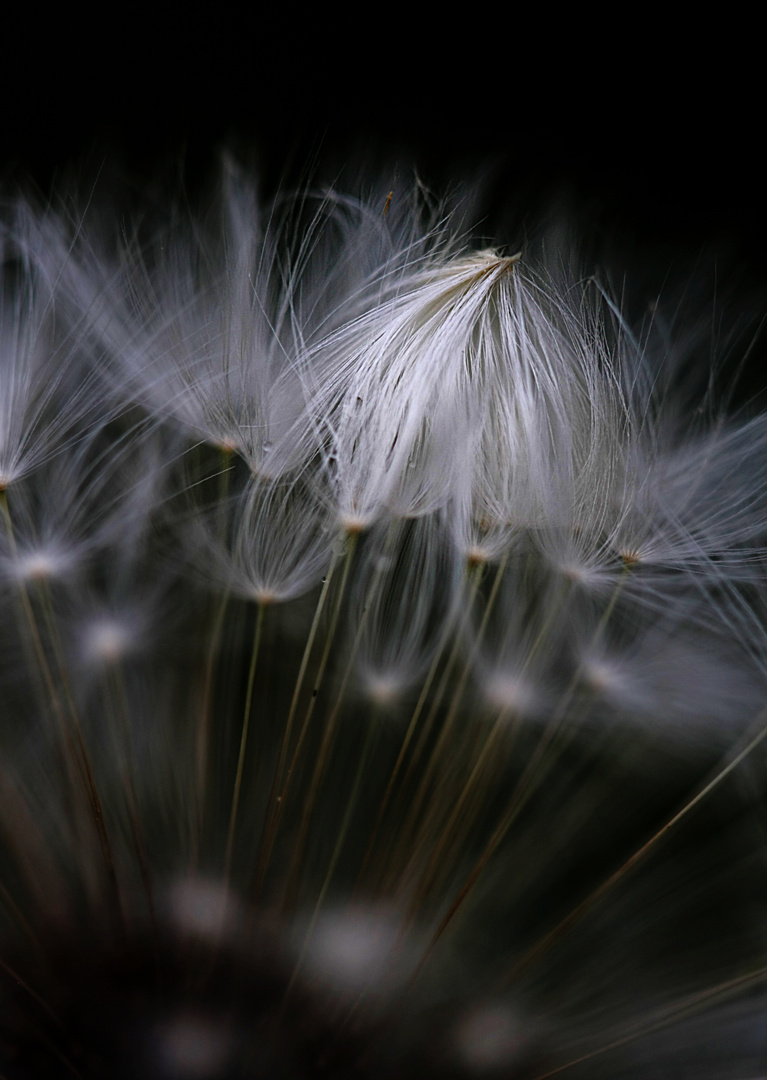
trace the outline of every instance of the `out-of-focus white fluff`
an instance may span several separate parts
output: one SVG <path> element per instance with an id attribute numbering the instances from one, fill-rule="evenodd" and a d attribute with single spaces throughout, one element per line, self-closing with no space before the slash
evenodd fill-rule
<path id="1" fill-rule="evenodd" d="M 657 1076 L 689 1058 L 672 1037 L 695 1030 L 694 1012 L 710 1015 L 722 1075 L 745 1076 L 751 1051 L 725 1053 L 735 1023 L 721 998 L 761 982 L 767 878 L 763 824 L 767 496 L 767 422 L 677 394 L 684 359 L 658 335 L 634 333 L 608 294 L 531 256 L 475 243 L 456 217 L 398 191 L 367 198 L 319 188 L 262 202 L 251 179 L 227 161 L 209 211 L 195 215 L 169 207 L 164 226 L 128 225 L 119 238 L 91 234 L 87 213 L 75 228 L 18 200 L 2 208 L 0 327 L 0 1074 L 36 1080 L 65 1065 L 75 1075 L 234 1075 Z"/>

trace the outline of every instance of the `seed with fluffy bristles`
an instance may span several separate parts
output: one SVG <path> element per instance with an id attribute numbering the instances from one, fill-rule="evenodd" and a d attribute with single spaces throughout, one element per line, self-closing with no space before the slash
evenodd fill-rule
<path id="1" fill-rule="evenodd" d="M 281 602 L 304 594 L 319 582 L 331 559 L 335 539 L 324 507 L 310 486 L 302 480 L 269 481 L 251 478 L 240 493 L 230 500 L 233 516 L 229 536 L 222 534 L 221 517 L 217 510 L 205 517 L 193 513 L 184 532 L 200 572 L 213 583 L 239 597 L 259 603 Z"/>
<path id="2" fill-rule="evenodd" d="M 410 520 L 385 519 L 377 523 L 368 539 L 355 581 L 350 604 L 353 627 L 363 626 L 357 654 L 358 676 L 363 689 L 373 700 L 382 704 L 392 704 L 425 674 L 446 626 L 454 622 L 461 595 L 460 566 L 438 519 L 434 515 Z"/>
<path id="3" fill-rule="evenodd" d="M 9 223 L 0 223 L 0 491 L 5 489 L 30 473 L 66 445 L 82 437 L 89 417 L 94 417 L 99 406 L 102 421 L 106 410 L 103 395 L 99 398 L 100 373 L 84 364 L 80 326 L 68 320 L 61 282 L 68 270 L 69 247 L 62 224 L 50 213 L 39 219 L 25 202 L 16 201 Z"/>
<path id="4" fill-rule="evenodd" d="M 595 477 L 606 477 L 609 490 L 615 470 L 609 456 L 619 453 L 623 405 L 618 386 L 592 342 L 565 309 L 559 310 L 544 287 L 519 269 L 518 257 L 505 258 L 487 250 L 440 264 L 401 280 L 397 295 L 323 341 L 309 360 L 321 373 L 313 380 L 308 406 L 315 425 L 324 434 L 325 464 L 341 521 L 371 523 L 387 509 L 404 516 L 429 513 L 451 504 L 455 535 L 466 550 L 481 543 L 497 554 L 515 530 L 561 517 L 563 487 L 573 515 L 579 513 L 579 492 L 590 492 Z"/>

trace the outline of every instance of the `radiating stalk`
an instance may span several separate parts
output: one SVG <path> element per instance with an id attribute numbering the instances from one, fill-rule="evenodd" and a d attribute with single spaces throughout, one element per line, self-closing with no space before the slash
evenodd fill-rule
<path id="1" fill-rule="evenodd" d="M 377 731 L 376 717 L 372 716 L 368 721 L 364 744 L 357 763 L 352 787 L 347 799 L 345 812 L 325 874 L 324 880 L 317 898 L 302 948 L 286 992 L 286 997 L 290 994 L 303 964 L 321 909 L 326 897 L 346 839 L 353 814 L 356 808 L 359 793 L 369 757 L 374 744 Z"/>
<path id="2" fill-rule="evenodd" d="M 229 882 L 239 803 L 251 712 L 253 689 L 264 618 L 267 604 L 258 601 L 256 623 L 247 686 L 238 759 L 227 836 L 223 879 L 225 888 Z"/>
<path id="3" fill-rule="evenodd" d="M 306 738 L 329 658 L 336 631 L 345 594 L 357 539 L 356 534 L 352 534 L 349 538 L 341 581 L 333 608 L 323 651 L 310 698 L 296 745 L 287 771 L 282 789 L 277 799 L 271 828 L 269 853 L 271 851 L 284 810 L 292 779 Z"/>
<path id="4" fill-rule="evenodd" d="M 709 1009 L 713 1002 L 724 1000 L 758 985 L 767 979 L 767 966 L 762 966 L 685 997 L 665 1007 L 648 1018 L 641 1017 L 633 1022 L 628 1033 L 619 1035 L 598 1047 L 551 1069 L 536 1074 L 531 1080 L 547 1080 L 551 1077 L 560 1075 L 568 1070 L 613 1050 L 618 1049 L 676 1023 L 696 1015 L 703 1009 Z"/>
<path id="5" fill-rule="evenodd" d="M 79 771 L 86 791 L 95 829 L 100 845 L 110 887 L 114 913 L 117 924 L 124 927 L 124 917 L 113 856 L 93 771 L 66 674 L 66 670 L 55 624 L 49 594 L 44 596 L 44 612 L 48 622 L 51 641 L 70 712 L 69 718 L 59 695 L 41 637 L 26 584 L 20 581 L 20 595 L 41 673 L 61 728 L 70 782 L 74 783 Z M 12 556 L 17 556 L 17 546 L 5 488 L 0 490 L 0 510 L 4 519 Z"/>
<path id="6" fill-rule="evenodd" d="M 326 723 L 308 793 L 303 805 L 298 837 L 293 850 L 292 867 L 288 875 L 283 906 L 283 911 L 289 911 L 294 905 L 299 886 L 304 852 L 311 818 L 317 796 L 328 762 L 343 701 L 351 675 L 366 622 L 371 598 L 368 596 L 354 638 L 335 704 Z"/>
<path id="7" fill-rule="evenodd" d="M 730 752 L 735 754 L 724 766 L 715 771 L 709 780 L 702 785 L 694 796 L 688 801 L 611 875 L 582 901 L 516 963 L 506 979 L 510 982 L 514 980 L 577 922 L 603 896 L 627 875 L 659 842 L 747 758 L 767 736 L 767 709 L 763 709 L 747 733 L 746 738 L 756 727 L 757 733 L 751 737 L 740 751 L 736 752 L 737 746 Z"/>
<path id="8" fill-rule="evenodd" d="M 277 795 L 287 757 L 296 711 L 309 661 L 337 562 L 337 556 L 334 555 L 325 577 L 305 646 L 294 689 L 290 707 L 284 728 L 268 801 L 266 823 L 254 889 L 254 900 L 258 899 L 268 867 L 281 814 L 282 797 Z"/>
<path id="9" fill-rule="evenodd" d="M 215 661 L 220 650 L 225 616 L 229 601 L 229 591 L 224 591 L 216 604 L 213 629 L 208 645 L 204 670 L 199 710 L 197 716 L 195 747 L 195 795 L 191 809 L 192 869 L 196 864 L 199 856 L 204 827 L 209 755 L 212 690 L 215 676 Z M 222 543 L 227 539 L 227 521 L 226 504 L 228 497 L 232 457 L 234 452 L 231 447 L 221 446 L 219 450 L 221 465 L 219 476 L 218 505 L 218 530 Z"/>

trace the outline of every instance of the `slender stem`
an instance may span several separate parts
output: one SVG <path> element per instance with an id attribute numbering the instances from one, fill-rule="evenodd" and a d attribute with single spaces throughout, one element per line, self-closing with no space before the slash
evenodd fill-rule
<path id="1" fill-rule="evenodd" d="M 52 646 L 70 711 L 69 720 L 58 692 L 42 641 L 26 584 L 22 581 L 20 585 L 20 596 L 32 639 L 35 652 L 52 705 L 60 724 L 70 782 L 75 785 L 78 774 L 85 786 L 94 826 L 99 840 L 112 895 L 114 914 L 118 924 L 124 927 L 124 918 L 114 861 L 96 785 L 82 730 L 67 677 L 49 594 L 45 588 L 43 605 Z M 17 555 L 17 546 L 5 488 L 0 490 L 0 510 L 4 519 L 12 555 Z M 74 730 L 74 746 L 72 734 Z"/>
<path id="2" fill-rule="evenodd" d="M 426 797 L 434 770 L 434 756 L 433 754 L 414 796 L 409 803 L 409 811 L 389 859 L 389 867 L 384 888 L 389 889 L 393 884 L 392 879 L 397 872 L 397 866 L 402 864 L 401 851 L 413 848 L 410 842 L 412 835 L 418 824 L 421 807 Z M 436 693 L 404 777 L 403 788 L 406 786 L 422 755 L 436 719 L 461 649 L 460 637 L 457 637 L 441 677 Z M 469 594 L 467 611 L 464 617 L 468 618 L 475 601 L 483 566 L 477 563 L 468 569 Z M 444 727 L 438 740 L 437 754 L 444 741 L 445 734 Z"/>
<path id="3" fill-rule="evenodd" d="M 633 1023 L 631 1032 L 614 1039 L 591 1051 L 543 1073 L 536 1074 L 533 1080 L 547 1080 L 591 1059 L 627 1045 L 637 1040 L 698 1013 L 702 1007 L 708 1007 L 712 1001 L 726 998 L 739 991 L 764 981 L 767 977 L 767 966 L 763 966 L 684 998 L 670 1008 L 665 1008 L 660 1016 Z"/>
<path id="4" fill-rule="evenodd" d="M 50 643 L 69 712 L 76 745 L 85 780 L 89 803 L 113 896 L 114 910 L 118 923 L 125 924 L 113 853 L 106 825 L 93 767 L 87 747 L 83 730 L 68 674 L 68 670 L 54 613 L 52 598 L 46 581 L 40 587 L 41 601 Z"/>
<path id="5" fill-rule="evenodd" d="M 287 911 L 294 905 L 300 881 L 302 863 L 311 817 L 330 754 L 342 705 L 366 622 L 370 604 L 370 596 L 368 596 L 354 638 L 335 704 L 326 723 L 324 732 L 309 790 L 303 806 L 298 838 L 294 847 L 291 871 L 288 876 L 283 910 Z"/>
<path id="6" fill-rule="evenodd" d="M 122 738 L 125 755 L 125 764 L 121 771 L 124 787 L 133 843 L 148 907 L 150 921 L 155 943 L 159 943 L 159 930 L 144 832 L 141 822 L 134 778 L 135 764 L 130 735 L 131 729 L 128 697 L 120 663 L 111 664 L 109 673 L 122 729 Z"/>
<path id="7" fill-rule="evenodd" d="M 251 711 L 254 680 L 263 626 L 264 617 L 267 605 L 260 601 L 257 605 L 257 614 L 247 686 L 240 744 L 227 837 L 224 870 L 224 885 L 228 886 L 230 874 L 238 811 Z"/>
<path id="8" fill-rule="evenodd" d="M 462 814 L 467 802 L 474 790 L 491 754 L 495 749 L 499 738 L 508 722 L 508 711 L 503 711 L 497 719 L 492 728 L 465 784 L 448 817 L 433 849 L 419 886 L 414 906 L 418 907 L 428 892 L 440 869 L 444 864 L 445 849 Z"/>
<path id="9" fill-rule="evenodd" d="M 66 731 L 67 726 L 62 704 L 54 683 L 53 678 L 37 625 L 26 584 L 21 580 L 19 593 L 35 653 L 51 703 L 63 730 Z M 0 489 L 0 510 L 3 516 L 12 556 L 17 557 L 17 546 L 5 489 Z"/>
<path id="10" fill-rule="evenodd" d="M 477 654 L 483 640 L 492 611 L 495 604 L 507 561 L 505 556 L 498 566 L 482 619 L 452 698 L 450 706 L 435 747 L 430 757 L 428 765 L 412 807 L 410 820 L 413 824 L 418 821 L 422 804 L 429 786 L 442 759 L 451 736 L 465 688 Z M 432 801 L 427 819 L 419 831 L 419 839 L 413 845 L 417 853 L 426 837 L 433 822 L 444 816 L 444 800 L 452 801 L 453 793 L 446 787 L 444 798 L 437 797 Z M 472 597 L 472 606 L 480 582 L 476 581 Z"/>
<path id="11" fill-rule="evenodd" d="M 575 672 L 553 715 L 547 724 L 532 757 L 528 763 L 501 819 L 473 868 L 461 887 L 430 941 L 411 977 L 411 982 L 415 980 L 427 961 L 440 938 L 462 907 L 484 869 L 504 839 L 523 806 L 525 796 L 531 788 L 534 777 L 547 749 L 560 729 L 578 684 L 581 672 L 579 667 Z M 611 617 L 631 568 L 626 565 L 595 630 L 593 641 L 598 641 Z M 767 733 L 767 725 L 761 737 Z"/>
<path id="12" fill-rule="evenodd" d="M 341 581 L 333 608 L 325 644 L 302 726 L 285 778 L 281 793 L 277 798 L 271 830 L 271 845 L 273 845 L 284 810 L 293 775 L 304 744 L 323 680 L 339 619 L 357 539 L 356 534 L 352 534 L 349 538 Z"/>
<path id="13" fill-rule="evenodd" d="M 357 889 L 361 885 L 372 855 L 380 827 L 409 747 L 414 735 L 424 706 L 454 627 L 452 618 L 443 630 L 401 745 L 400 750 L 391 774 L 372 829 L 358 878 Z"/>
<path id="14" fill-rule="evenodd" d="M 287 757 L 295 715 L 309 660 L 329 591 L 334 570 L 337 564 L 337 556 L 334 555 L 324 580 L 303 654 L 296 681 L 288 715 L 283 731 L 277 763 L 275 769 L 268 803 L 266 824 L 254 889 L 254 900 L 259 896 L 270 860 L 277 829 L 281 815 L 282 797 L 277 795 Z"/>
<path id="15" fill-rule="evenodd" d="M 216 605 L 213 628 L 208 646 L 197 720 L 195 759 L 195 797 L 192 803 L 191 834 L 192 838 L 191 869 L 195 866 L 199 857 L 205 821 L 205 810 L 210 736 L 211 704 L 216 656 L 220 650 L 225 615 L 229 600 L 229 592 L 225 590 Z M 219 447 L 220 469 L 218 476 L 218 531 L 221 542 L 225 544 L 227 539 L 227 501 L 229 492 L 231 465 L 234 449 L 223 445 Z"/>
<path id="16" fill-rule="evenodd" d="M 197 723 L 195 765 L 196 778 L 193 811 L 192 836 L 193 840 L 192 865 L 196 865 L 204 831 L 208 768 L 210 745 L 211 704 L 216 656 L 219 652 L 222 638 L 225 615 L 229 600 L 229 592 L 224 592 L 217 604 L 213 628 L 208 647 Z"/>
<path id="17" fill-rule="evenodd" d="M 364 744 L 358 760 L 353 785 L 348 797 L 344 815 L 335 844 L 305 937 L 304 943 L 286 992 L 286 997 L 290 994 L 304 961 L 320 912 L 328 891 L 346 839 L 370 753 L 373 747 L 377 730 L 376 718 L 372 716 L 368 723 Z"/>
<path id="18" fill-rule="evenodd" d="M 759 714 L 746 737 L 757 727 L 757 732 L 739 752 L 735 746 L 729 761 L 715 772 L 683 806 L 611 875 L 582 901 L 514 965 L 506 981 L 511 982 L 520 976 L 527 968 L 576 923 L 599 900 L 630 872 L 655 846 L 732 772 L 739 766 L 767 736 L 767 708 Z"/>

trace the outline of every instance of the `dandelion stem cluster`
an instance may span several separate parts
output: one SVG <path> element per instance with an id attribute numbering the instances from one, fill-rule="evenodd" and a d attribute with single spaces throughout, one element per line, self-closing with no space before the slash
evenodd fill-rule
<path id="1" fill-rule="evenodd" d="M 767 958 L 767 805 L 763 799 L 767 726 L 767 416 L 714 399 L 709 363 L 691 380 L 697 354 L 656 305 L 637 329 L 601 283 L 547 262 L 543 247 L 489 248 L 419 188 L 354 196 L 317 188 L 261 202 L 251 179 L 228 161 L 206 213 L 167 204 L 158 218 L 109 227 L 9 199 L 0 213 L 0 1076 L 15 1080 L 61 1077 L 233 1078 L 238 1077 L 741 1077 L 762 1075 Z"/>

